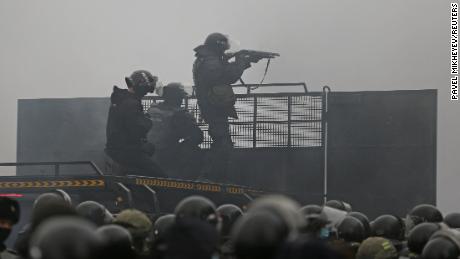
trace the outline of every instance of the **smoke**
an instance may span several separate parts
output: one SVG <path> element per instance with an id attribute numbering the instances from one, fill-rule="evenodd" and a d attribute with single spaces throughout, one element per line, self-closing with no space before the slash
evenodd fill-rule
<path id="1" fill-rule="evenodd" d="M 2 145 L 0 149 L 0 161 L 15 161 L 17 98 L 87 97 L 109 96 L 113 85 L 123 85 L 124 77 L 136 69 L 149 69 L 164 82 L 192 82 L 193 48 L 202 43 L 208 33 L 220 31 L 237 40 L 242 48 L 279 52 L 282 56 L 272 62 L 266 82 L 306 82 L 311 91 L 320 91 L 323 85 L 330 85 L 334 91 L 417 89 L 435 88 L 439 90 L 438 133 L 438 202 L 444 210 L 460 210 L 460 206 L 451 196 L 455 191 L 460 178 L 456 164 L 460 149 L 458 104 L 448 101 L 449 81 L 449 1 L 411 0 L 370 1 L 360 0 L 346 1 L 332 0 L 326 1 L 278 0 L 256 1 L 237 0 L 232 2 L 211 0 L 195 1 L 150 1 L 144 0 L 132 1 L 110 0 L 93 1 L 47 0 L 40 1 L 6 0 L 0 2 L 0 31 L 2 38 L 0 49 L 0 82 L 2 89 L 0 100 Z M 264 64 L 257 64 L 242 78 L 247 82 L 258 82 L 263 74 Z"/>

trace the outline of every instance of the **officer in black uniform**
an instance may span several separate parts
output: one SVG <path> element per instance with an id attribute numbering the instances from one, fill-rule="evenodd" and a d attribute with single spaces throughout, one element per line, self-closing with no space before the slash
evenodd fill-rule
<path id="1" fill-rule="evenodd" d="M 163 170 L 167 172 L 169 176 L 185 179 L 192 178 L 196 178 L 196 173 L 201 170 L 201 155 L 199 146 L 203 140 L 203 133 L 196 123 L 194 116 L 181 106 L 187 94 L 184 89 L 183 85 L 179 83 L 170 83 L 163 88 L 161 95 L 164 101 L 160 103 L 153 103 L 147 112 L 152 122 L 152 127 L 147 136 L 147 140 L 155 145 L 155 150 L 154 159 Z"/>
<path id="2" fill-rule="evenodd" d="M 143 111 L 141 99 L 149 92 L 153 92 L 156 86 L 157 78 L 147 71 L 143 70 L 133 71 L 131 76 L 124 78 L 129 89 L 121 89 L 114 85 L 111 97 L 111 104 L 109 112 L 106 132 L 107 136 L 106 153 L 115 161 L 125 167 L 130 169 L 136 174 L 142 174 L 150 176 L 158 176 L 165 177 L 159 166 L 151 159 L 154 152 L 154 146 L 146 141 L 146 135 L 152 126 L 152 122 Z"/>
<path id="3" fill-rule="evenodd" d="M 230 48 L 228 38 L 224 35 L 220 33 L 212 33 L 206 39 L 203 45 L 194 48 L 196 59 L 193 66 L 193 74 L 199 108 L 202 116 L 209 125 L 209 134 L 212 138 L 211 151 L 211 155 L 208 159 L 208 164 L 200 178 L 205 179 L 209 179 L 210 175 L 218 171 L 225 175 L 228 165 L 229 156 L 233 145 L 230 133 L 228 117 L 237 118 L 237 114 L 234 105 L 236 100 L 231 85 L 241 78 L 244 71 L 251 66 L 250 62 L 256 62 L 261 60 L 237 55 L 234 62 L 230 62 L 224 52 Z"/>
<path id="4" fill-rule="evenodd" d="M 19 205 L 17 201 L 7 197 L 0 197 L 0 259 L 8 259 L 17 258 L 16 254 L 14 251 L 7 249 L 4 243 L 8 237 L 12 229 L 13 225 L 19 221 L 20 211 Z"/>

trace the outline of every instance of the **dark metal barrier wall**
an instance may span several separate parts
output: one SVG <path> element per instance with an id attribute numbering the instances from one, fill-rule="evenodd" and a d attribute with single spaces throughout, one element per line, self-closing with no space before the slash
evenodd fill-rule
<path id="1" fill-rule="evenodd" d="M 437 90 L 421 90 L 417 91 L 345 92 L 331 92 L 328 99 L 329 109 L 327 120 L 328 126 L 328 195 L 329 199 L 342 199 L 350 202 L 356 210 L 366 212 L 372 217 L 386 213 L 392 213 L 404 216 L 412 206 L 422 203 L 436 204 L 436 136 Z"/>

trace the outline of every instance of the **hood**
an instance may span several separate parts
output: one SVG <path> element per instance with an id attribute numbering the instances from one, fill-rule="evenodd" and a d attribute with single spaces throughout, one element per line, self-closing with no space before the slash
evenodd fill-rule
<path id="1" fill-rule="evenodd" d="M 110 98 L 112 104 L 119 104 L 124 100 L 130 98 L 131 98 L 135 95 L 132 93 L 131 93 L 126 89 L 121 89 L 116 86 L 114 86 L 113 89 L 113 91 Z"/>

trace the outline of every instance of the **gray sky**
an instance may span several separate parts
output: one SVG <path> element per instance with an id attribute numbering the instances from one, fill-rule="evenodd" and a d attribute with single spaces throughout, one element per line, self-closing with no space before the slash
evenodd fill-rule
<path id="1" fill-rule="evenodd" d="M 460 118 L 460 103 L 449 101 L 450 60 L 449 43 L 450 1 L 442 0 L 363 0 L 289 1 L 273 0 L 253 1 L 245 0 L 221 1 L 217 0 L 171 1 L 135 0 L 131 1 L 111 0 L 42 0 L 38 1 L 16 0 L 0 0 L 0 107 L 1 135 L 0 161 L 12 161 L 16 160 L 16 114 L 17 98 L 77 97 L 108 96 L 114 84 L 122 84 L 124 76 L 135 69 L 146 68 L 158 75 L 163 82 L 174 81 L 191 82 L 192 49 L 201 43 L 208 33 L 216 31 L 228 34 L 246 48 L 260 49 L 280 52 L 283 56 L 273 62 L 266 82 L 306 81 L 311 91 L 319 91 L 325 83 L 337 91 L 415 89 L 438 89 L 438 205 L 445 211 L 460 210 L 459 193 L 460 173 L 457 162 L 460 157 Z M 255 82 L 260 79 L 265 65 L 260 64 L 244 75 L 247 82 Z"/>

